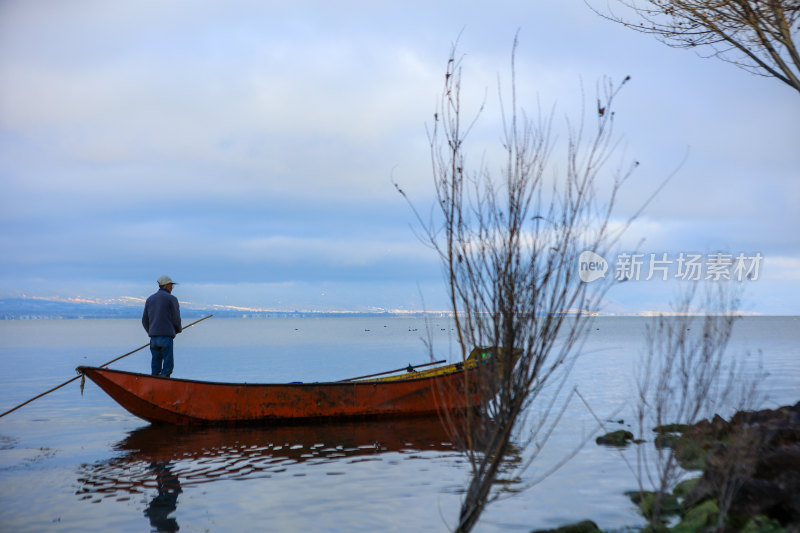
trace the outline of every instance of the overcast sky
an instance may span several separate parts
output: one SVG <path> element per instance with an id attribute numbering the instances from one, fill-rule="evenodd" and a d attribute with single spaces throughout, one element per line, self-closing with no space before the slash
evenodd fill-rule
<path id="1" fill-rule="evenodd" d="M 113 298 L 147 296 L 164 273 L 183 283 L 174 292 L 183 302 L 281 309 L 441 309 L 446 307 L 438 258 L 414 236 L 412 212 L 391 184 L 396 180 L 424 212 L 432 202 L 431 167 L 426 130 L 435 112 L 450 48 L 459 35 L 464 61 L 464 100 L 473 110 L 486 99 L 473 162 L 499 144 L 497 79 L 508 85 L 511 45 L 518 29 L 517 71 L 519 100 L 529 113 L 554 106 L 557 130 L 567 116 L 579 120 L 582 100 L 592 110 L 597 81 L 604 76 L 616 81 L 632 76 L 617 100 L 618 156 L 641 163 L 619 202 L 622 219 L 687 158 L 628 234 L 621 246 L 676 257 L 682 252 L 763 255 L 758 280 L 745 282 L 749 311 L 800 315 L 800 95 L 776 80 L 754 76 L 725 63 L 672 48 L 599 18 L 580 0 L 471 2 L 358 2 L 5 0 L 0 7 L 0 296 Z M 629 284 L 608 296 L 608 310 L 634 312 L 665 307 L 671 284 L 653 280 Z"/>

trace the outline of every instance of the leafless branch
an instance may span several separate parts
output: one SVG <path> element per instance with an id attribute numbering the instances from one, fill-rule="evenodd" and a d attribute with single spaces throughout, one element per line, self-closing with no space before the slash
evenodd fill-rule
<path id="1" fill-rule="evenodd" d="M 800 55 L 797 45 L 800 28 L 800 1 L 791 0 L 616 0 L 630 16 L 616 14 L 610 7 L 605 12 L 596 9 L 585 0 L 588 6 L 601 16 L 639 32 L 651 34 L 669 46 L 707 51 L 707 55 L 720 58 L 754 74 L 775 78 L 800 92 Z"/>

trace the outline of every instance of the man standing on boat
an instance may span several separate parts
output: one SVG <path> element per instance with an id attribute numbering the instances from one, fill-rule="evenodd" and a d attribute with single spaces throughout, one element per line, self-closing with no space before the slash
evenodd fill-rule
<path id="1" fill-rule="evenodd" d="M 174 365 L 173 350 L 173 341 L 176 334 L 182 332 L 179 304 L 177 298 L 171 294 L 173 287 L 176 283 L 168 276 L 161 276 L 157 281 L 160 289 L 146 300 L 142 319 L 142 323 L 150 338 L 150 348 L 152 356 L 151 363 L 151 374 L 169 377 L 173 370 Z"/>

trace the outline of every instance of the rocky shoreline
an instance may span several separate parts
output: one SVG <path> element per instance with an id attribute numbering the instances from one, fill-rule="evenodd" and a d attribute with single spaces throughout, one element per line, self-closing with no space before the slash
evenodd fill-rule
<path id="1" fill-rule="evenodd" d="M 655 493 L 635 491 L 627 494 L 646 518 L 652 517 L 653 505 L 659 505 L 662 522 L 656 529 L 664 532 L 683 533 L 706 531 L 757 533 L 800 533 L 800 402 L 792 406 L 785 406 L 777 409 L 739 412 L 728 421 L 718 416 L 690 426 L 673 426 L 658 428 L 655 445 L 671 448 L 680 466 L 689 471 L 701 471 L 701 475 L 678 484 L 672 492 L 657 499 Z M 594 522 L 587 520 L 552 530 L 539 530 L 535 533 L 595 533 L 601 531 Z M 631 433 L 620 430 L 597 438 L 598 445 L 626 446 L 635 442 Z M 642 531 L 651 531 L 650 525 Z"/>

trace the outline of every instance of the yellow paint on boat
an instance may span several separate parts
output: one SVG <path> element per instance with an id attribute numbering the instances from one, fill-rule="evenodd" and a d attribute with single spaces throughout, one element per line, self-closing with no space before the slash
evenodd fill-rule
<path id="1" fill-rule="evenodd" d="M 412 379 L 418 379 L 447 374 L 459 371 L 465 368 L 470 369 L 493 358 L 497 350 L 496 348 L 474 348 L 464 363 L 459 362 L 445 365 L 424 370 L 408 372 L 380 378 L 369 378 L 358 381 L 379 382 Z"/>

